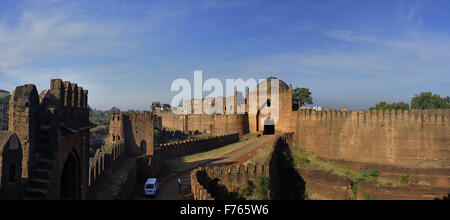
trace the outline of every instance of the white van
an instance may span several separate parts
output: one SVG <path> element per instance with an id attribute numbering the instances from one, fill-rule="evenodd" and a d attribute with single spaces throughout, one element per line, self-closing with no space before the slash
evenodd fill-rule
<path id="1" fill-rule="evenodd" d="M 144 194 L 147 196 L 156 196 L 156 195 L 158 191 L 158 182 L 156 178 L 148 178 L 144 186 Z"/>

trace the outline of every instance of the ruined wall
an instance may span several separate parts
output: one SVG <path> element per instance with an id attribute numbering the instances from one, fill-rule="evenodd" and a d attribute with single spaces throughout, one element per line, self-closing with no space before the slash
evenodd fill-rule
<path id="1" fill-rule="evenodd" d="M 213 137 L 203 138 L 173 143 L 158 145 L 155 150 L 155 154 L 159 154 L 161 156 L 175 156 L 194 153 L 197 152 L 209 150 L 219 147 L 225 146 L 234 143 L 239 142 L 239 134 L 235 133 L 236 134 L 221 135 Z"/>
<path id="2" fill-rule="evenodd" d="M 299 110 L 297 125 L 297 135 L 296 140 L 299 147 L 307 151 L 318 154 L 323 157 L 333 159 L 411 167 L 450 168 L 450 152 L 448 146 L 450 146 L 450 110 L 424 110 L 402 111 L 362 111 L 358 112 L 324 111 Z"/>

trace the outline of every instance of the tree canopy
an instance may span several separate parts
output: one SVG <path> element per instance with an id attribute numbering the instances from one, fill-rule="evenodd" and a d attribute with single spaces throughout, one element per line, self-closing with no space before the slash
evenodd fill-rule
<path id="1" fill-rule="evenodd" d="M 307 88 L 297 88 L 293 90 L 293 101 L 299 103 L 299 106 L 307 105 L 309 104 L 313 104 L 313 99 L 312 99 L 310 90 Z"/>
<path id="2" fill-rule="evenodd" d="M 441 97 L 441 96 L 437 94 L 433 94 L 432 92 L 423 92 L 418 95 L 414 96 L 411 102 L 411 105 L 412 109 L 450 109 L 450 98 L 449 96 L 445 97 Z"/>
<path id="3" fill-rule="evenodd" d="M 120 113 L 121 112 L 120 109 L 114 106 L 114 108 L 113 106 L 110 110 L 111 113 Z"/>
<path id="4" fill-rule="evenodd" d="M 10 98 L 10 94 L 9 96 L 1 97 L 0 98 L 0 104 L 8 103 Z"/>
<path id="5" fill-rule="evenodd" d="M 375 107 L 371 107 L 370 110 L 409 110 L 410 108 L 409 104 L 402 102 L 394 103 L 390 104 L 384 101 L 380 101 L 382 102 L 377 103 Z"/>

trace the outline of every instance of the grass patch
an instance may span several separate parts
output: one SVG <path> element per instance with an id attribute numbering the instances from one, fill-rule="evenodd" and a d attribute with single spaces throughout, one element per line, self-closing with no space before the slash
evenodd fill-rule
<path id="1" fill-rule="evenodd" d="M 270 196 L 269 197 L 270 187 L 270 182 L 268 177 L 264 176 L 258 176 L 255 181 L 255 182 L 251 180 L 247 179 L 245 179 L 237 190 L 237 194 L 239 198 L 242 198 L 246 200 L 268 200 Z"/>
<path id="2" fill-rule="evenodd" d="M 376 200 L 376 198 L 366 194 L 364 194 L 364 200 Z"/>
<path id="3" fill-rule="evenodd" d="M 401 183 L 407 185 L 409 184 L 409 174 L 405 174 L 407 175 L 401 175 Z"/>
<path id="4" fill-rule="evenodd" d="M 227 154 L 232 152 L 237 149 L 247 144 L 256 139 L 256 135 L 245 135 L 241 137 L 241 141 L 233 144 L 207 151 L 179 157 L 170 157 L 165 160 L 165 169 L 164 173 L 159 173 L 162 175 L 168 175 L 183 172 L 199 166 L 203 164 L 211 162 L 217 159 L 222 157 Z"/>
<path id="5" fill-rule="evenodd" d="M 358 184 L 365 180 L 375 181 L 380 184 L 383 185 L 389 184 L 395 186 L 402 186 L 407 185 L 406 181 L 401 181 L 390 179 L 380 177 L 379 172 L 375 169 L 364 169 L 360 170 L 347 167 L 347 166 L 334 163 L 333 161 L 327 160 L 319 156 L 312 153 L 307 152 L 294 146 L 290 146 L 291 148 L 292 156 L 294 161 L 294 165 L 298 168 L 306 169 L 311 170 L 321 170 L 340 175 L 347 176 L 352 182 L 352 188 L 354 192 L 356 199 L 356 194 L 358 190 Z"/>
<path id="6" fill-rule="evenodd" d="M 117 197 L 121 187 L 126 180 L 130 172 L 136 169 L 136 163 L 135 158 L 130 158 L 132 159 L 128 159 L 117 161 L 112 170 L 111 173 L 103 173 L 104 177 L 96 182 L 95 190 L 93 192 L 92 199 L 97 200 L 113 200 Z"/>

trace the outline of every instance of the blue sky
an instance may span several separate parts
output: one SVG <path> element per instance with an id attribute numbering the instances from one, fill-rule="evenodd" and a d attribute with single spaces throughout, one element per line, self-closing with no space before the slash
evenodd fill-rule
<path id="1" fill-rule="evenodd" d="M 53 0 L 2 0 L 0 6 L 0 89 L 13 90 L 17 85 L 35 83 L 40 91 L 49 87 L 50 78 L 59 78 L 76 82 L 89 90 L 89 103 L 93 108 L 106 109 L 116 106 L 122 109 L 148 109 L 151 102 L 157 100 L 168 103 L 176 93 L 170 91 L 171 82 L 179 77 L 193 80 L 193 70 L 203 70 L 205 78 L 258 78 L 276 76 L 296 87 L 307 87 L 311 89 L 315 104 L 334 108 L 365 109 L 382 100 L 390 102 L 403 101 L 409 103 L 413 96 L 423 91 L 430 91 L 446 96 L 450 94 L 450 2 L 446 0 L 355 0 L 287 1 L 239 0 L 179 1 L 117 0 L 75 1 Z"/>

